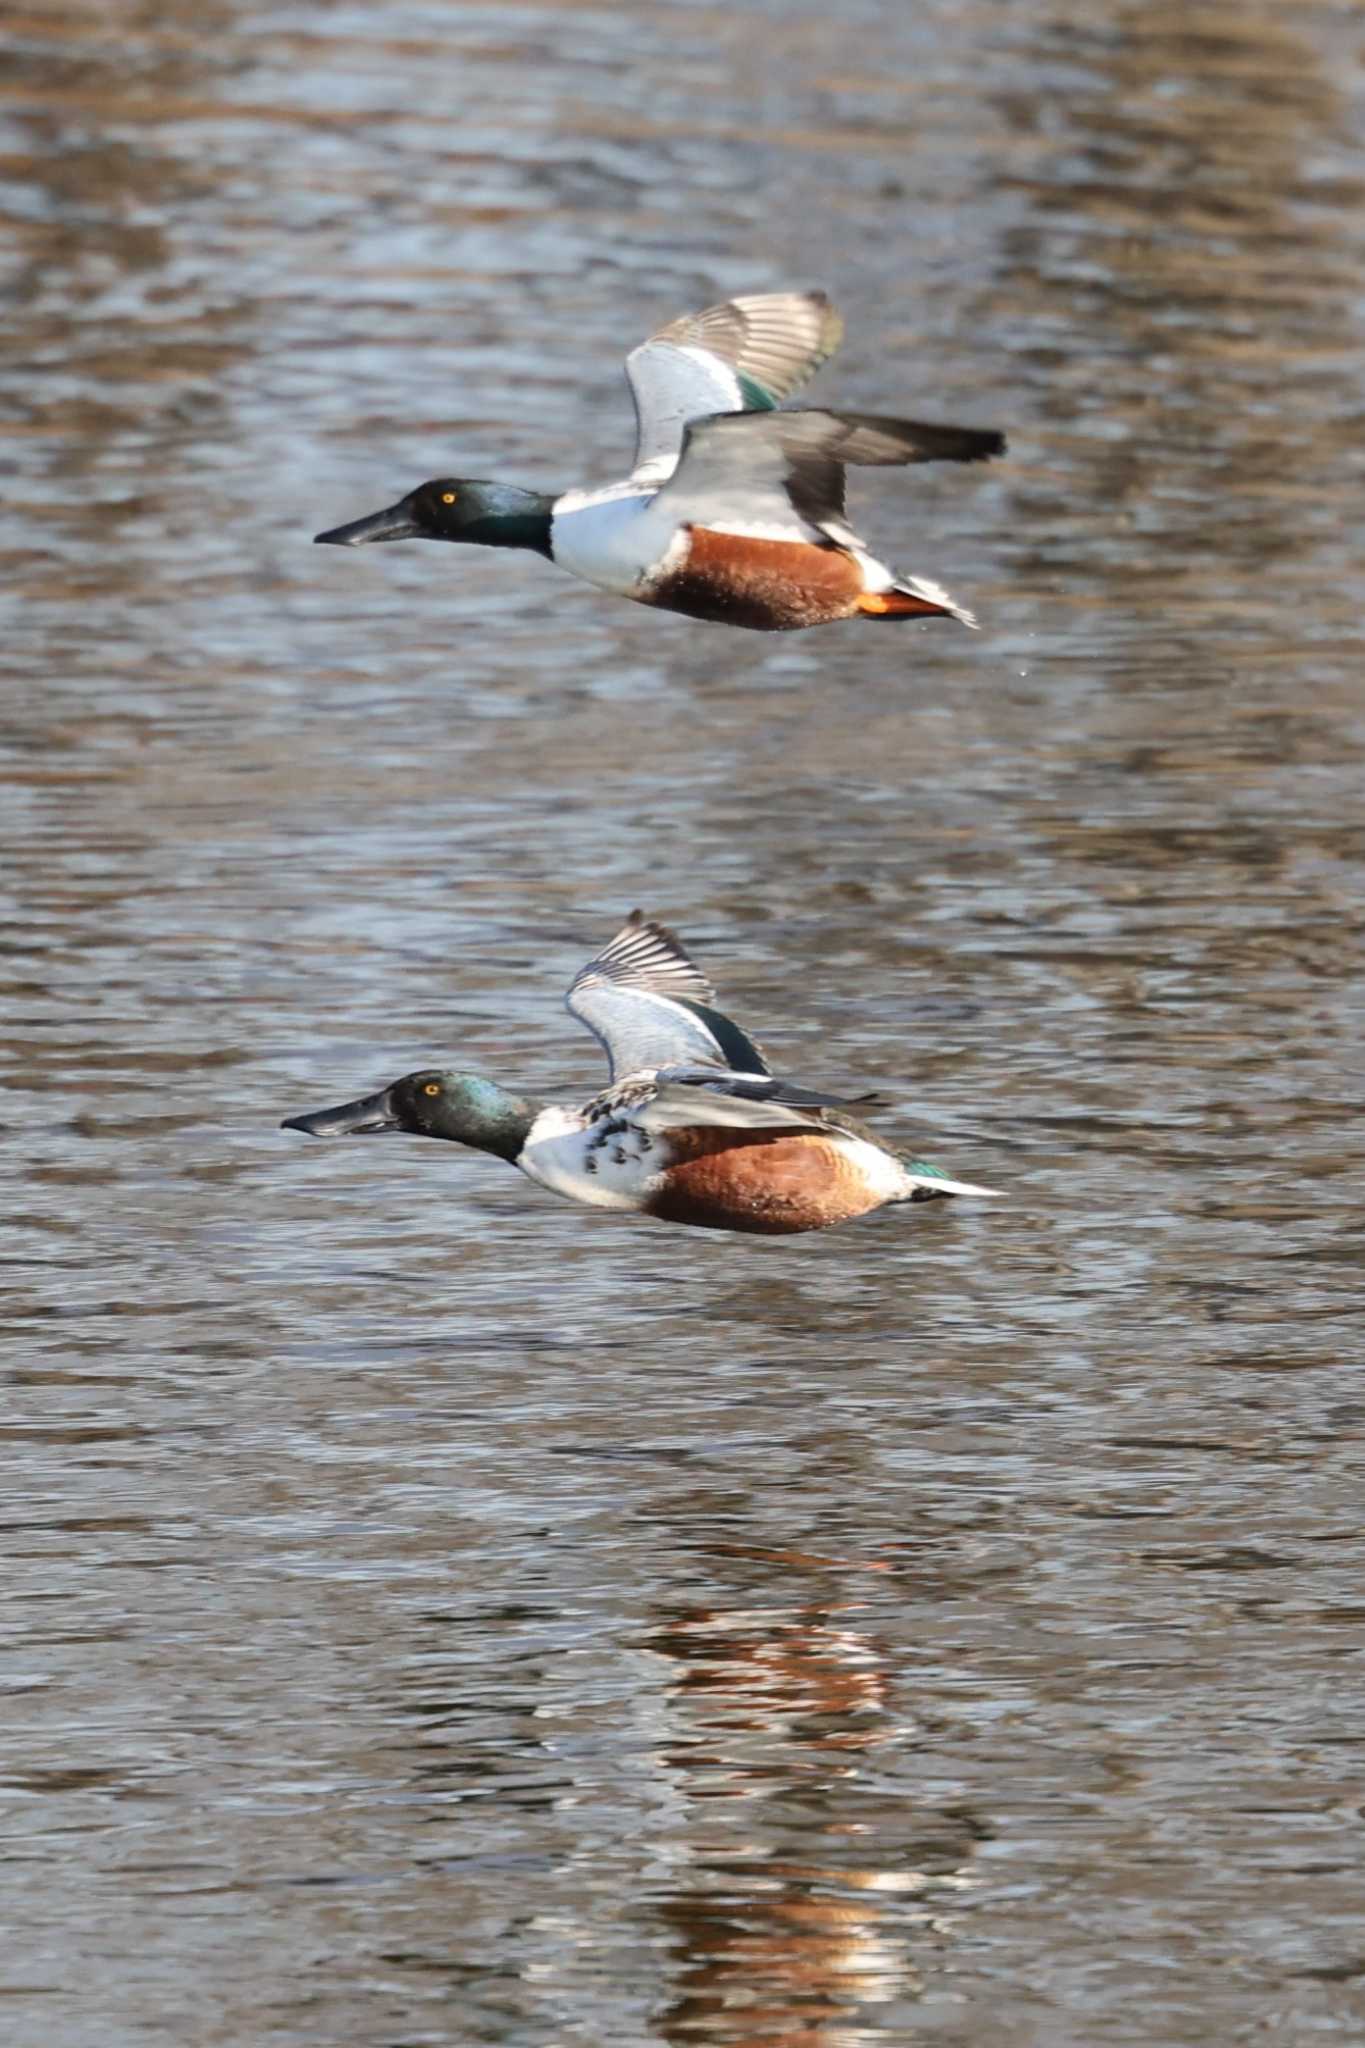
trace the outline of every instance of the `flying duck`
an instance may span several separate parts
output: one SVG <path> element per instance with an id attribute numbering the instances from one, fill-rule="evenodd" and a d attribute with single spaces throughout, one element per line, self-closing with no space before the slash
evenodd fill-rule
<path id="1" fill-rule="evenodd" d="M 876 1098 L 850 1098 L 776 1079 L 755 1043 L 715 1006 L 715 991 L 670 930 L 636 911 L 606 947 L 576 974 L 566 994 L 566 1008 L 599 1039 L 609 1061 L 609 1086 L 580 1107 L 550 1104 L 514 1095 L 495 1082 L 466 1073 L 432 1069 L 413 1072 L 362 1099 L 284 1120 L 282 1127 L 324 1138 L 398 1130 L 451 1141 L 496 1155 L 555 1193 L 587 1207 L 644 1213 L 667 1222 L 757 1234 L 795 1234 L 847 1221 L 881 1206 L 996 1191 L 947 1178 L 939 1169 L 893 1150 L 846 1110 Z"/>
<path id="2" fill-rule="evenodd" d="M 872 554 L 845 517 L 845 468 L 947 460 L 972 463 L 1001 453 L 1007 444 L 998 431 L 827 410 L 777 409 L 838 347 L 844 325 L 823 291 L 747 295 L 675 320 L 634 350 L 625 362 L 637 418 L 636 460 L 628 479 L 551 495 L 486 480 L 442 477 L 423 483 L 390 507 L 316 535 L 318 543 L 344 546 L 422 538 L 537 551 L 579 578 L 622 597 L 703 620 L 758 630 L 794 630 L 848 618 L 951 617 L 974 627 L 972 614 L 930 581 L 900 574 Z"/>

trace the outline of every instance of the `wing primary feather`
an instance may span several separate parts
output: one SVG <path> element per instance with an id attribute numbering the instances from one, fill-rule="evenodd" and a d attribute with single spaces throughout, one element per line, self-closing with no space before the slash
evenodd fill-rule
<path id="1" fill-rule="evenodd" d="M 607 1054 L 613 1080 L 680 1062 L 703 1062 L 723 1072 L 732 1064 L 763 1066 L 756 1047 L 716 1008 L 714 990 L 672 931 L 636 911 L 603 950 L 578 971 L 566 994 L 566 1007 L 599 1039 Z"/>
<path id="2" fill-rule="evenodd" d="M 716 432 L 762 438 L 778 447 L 790 462 L 813 456 L 851 466 L 898 466 L 933 460 L 972 462 L 990 459 L 1006 452 L 1006 436 L 998 430 L 936 424 L 881 415 L 844 413 L 810 408 L 767 414 L 721 412 L 689 422 L 689 439 Z"/>
<path id="3" fill-rule="evenodd" d="M 645 918 L 637 907 L 610 942 L 574 975 L 569 994 L 589 985 L 605 981 L 710 1005 L 715 999 L 715 989 L 697 966 L 673 931 L 655 920 Z"/>
<path id="4" fill-rule="evenodd" d="M 771 408 L 791 395 L 836 351 L 843 337 L 843 322 L 825 292 L 815 291 L 740 296 L 697 313 L 684 315 L 657 331 L 644 346 L 659 342 L 705 350 L 735 370 L 741 379 L 757 387 L 754 408 Z"/>

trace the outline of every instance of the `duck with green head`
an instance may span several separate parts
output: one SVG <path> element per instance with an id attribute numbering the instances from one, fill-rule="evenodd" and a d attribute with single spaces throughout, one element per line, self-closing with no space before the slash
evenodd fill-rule
<path id="1" fill-rule="evenodd" d="M 541 1185 L 583 1206 L 643 1213 L 671 1222 L 750 1233 L 791 1234 L 827 1227 L 887 1204 L 993 1194 L 892 1149 L 847 1111 L 865 1101 L 775 1079 L 755 1043 L 716 1006 L 715 992 L 670 931 L 635 912 L 611 942 L 574 977 L 566 1007 L 596 1035 L 609 1058 L 610 1086 L 579 1108 L 520 1097 L 483 1077 L 436 1069 L 420 1070 L 354 1102 L 286 1119 L 284 1127 L 322 1138 L 396 1131 L 452 1141 L 506 1160 Z"/>
<path id="2" fill-rule="evenodd" d="M 899 575 L 872 555 L 845 519 L 845 466 L 903 465 L 933 460 L 975 462 L 1003 452 L 1004 436 L 994 430 L 933 425 L 885 416 L 778 408 L 838 347 L 843 324 L 824 293 L 812 291 L 745 296 L 674 321 L 629 354 L 626 367 L 637 414 L 637 448 L 631 475 L 621 482 L 554 496 L 480 479 L 439 478 L 423 483 L 388 508 L 316 535 L 322 544 L 351 546 L 418 538 L 534 551 L 591 584 L 641 603 L 695 618 L 758 630 L 793 630 L 857 616 L 881 620 L 948 616 L 974 626 L 972 615 L 927 579 Z"/>

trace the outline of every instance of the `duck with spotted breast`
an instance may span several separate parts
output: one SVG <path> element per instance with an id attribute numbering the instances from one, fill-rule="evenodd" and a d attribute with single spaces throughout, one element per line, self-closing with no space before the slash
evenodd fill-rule
<path id="1" fill-rule="evenodd" d="M 282 1127 L 322 1138 L 397 1130 L 456 1142 L 502 1157 L 545 1188 L 588 1207 L 645 1213 L 668 1222 L 757 1234 L 787 1235 L 828 1227 L 885 1205 L 996 1192 L 946 1177 L 939 1169 L 891 1149 L 847 1111 L 874 1098 L 849 1098 L 775 1079 L 755 1043 L 715 1006 L 715 991 L 671 931 L 635 911 L 607 946 L 574 976 L 565 1005 L 598 1039 L 609 1058 L 610 1086 L 581 1107 L 551 1105 L 514 1095 L 494 1082 L 462 1072 L 416 1071 L 362 1099 L 285 1120 Z"/>
<path id="2" fill-rule="evenodd" d="M 844 323 L 822 291 L 743 296 L 671 322 L 630 354 L 625 364 L 637 415 L 637 444 L 632 474 L 616 484 L 549 495 L 481 479 L 439 478 L 423 483 L 392 506 L 315 536 L 320 543 L 350 546 L 418 537 L 538 551 L 575 576 L 617 595 L 702 620 L 758 630 L 795 630 L 858 616 L 882 620 L 947 616 L 974 627 L 974 617 L 934 582 L 896 573 L 872 554 L 845 518 L 845 467 L 982 460 L 1004 452 L 1005 438 L 997 431 L 827 410 L 777 409 L 836 350 Z"/>

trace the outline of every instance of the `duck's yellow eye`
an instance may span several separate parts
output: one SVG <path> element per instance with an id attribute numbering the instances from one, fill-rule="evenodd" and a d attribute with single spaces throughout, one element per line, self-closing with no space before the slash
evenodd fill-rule
<path id="1" fill-rule="evenodd" d="M 422 1092 L 429 1097 L 435 1097 L 440 1095 L 441 1091 L 440 1084 L 435 1082 L 424 1083 Z"/>
<path id="2" fill-rule="evenodd" d="M 454 492 L 443 492 L 441 495 L 441 502 L 445 505 L 452 505 L 456 502 L 457 494 Z"/>

